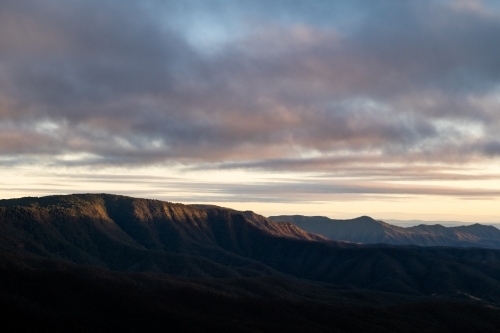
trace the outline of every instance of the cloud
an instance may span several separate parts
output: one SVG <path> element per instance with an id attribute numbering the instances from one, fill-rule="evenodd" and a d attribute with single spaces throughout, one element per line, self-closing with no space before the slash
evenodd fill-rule
<path id="1" fill-rule="evenodd" d="M 4 191 L 34 195 L 80 193 L 89 191 L 88 184 L 92 184 L 91 192 L 101 192 L 110 186 L 115 187 L 114 193 L 126 195 L 147 197 L 171 201 L 189 203 L 232 202 L 261 203 L 265 202 L 280 203 L 311 203 L 352 201 L 357 202 L 375 200 L 389 202 L 394 202 L 406 199 L 419 200 L 431 197 L 438 200 L 454 197 L 462 199 L 489 200 L 498 198 L 500 191 L 496 189 L 440 185 L 429 185 L 394 183 L 389 180 L 384 181 L 364 179 L 353 181 L 346 179 L 337 179 L 325 177 L 304 177 L 296 179 L 276 179 L 272 181 L 261 181 L 242 183 L 235 183 L 219 179 L 206 179 L 202 181 L 188 180 L 182 177 L 154 176 L 132 176 L 127 173 L 83 173 L 70 175 L 63 173 L 48 173 L 41 177 L 30 179 L 29 183 L 19 186 L 1 185 Z M 500 175 L 495 175 L 497 180 Z"/>
<path id="2" fill-rule="evenodd" d="M 406 162 L 440 164 L 476 162 L 497 157 L 500 120 L 498 97 L 500 78 L 500 14 L 480 1 L 448 2 L 426 0 L 416 2 L 354 1 L 347 4 L 316 2 L 307 5 L 294 1 L 210 2 L 190 1 L 176 2 L 88 1 L 0 2 L 0 153 L 10 161 L 43 160 L 62 165 L 132 166 L 177 163 L 226 167 L 283 169 L 325 172 L 337 160 L 349 155 L 361 166 Z M 310 155 L 321 156 L 313 162 L 308 159 Z"/>

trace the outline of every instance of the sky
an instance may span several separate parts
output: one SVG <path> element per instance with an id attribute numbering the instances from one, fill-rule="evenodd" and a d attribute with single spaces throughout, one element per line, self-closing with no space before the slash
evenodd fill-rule
<path id="1" fill-rule="evenodd" d="M 457 220 L 475 222 L 500 222 L 500 5 L 498 1 L 462 0 L 352 0 L 346 1 L 250 0 L 175 0 L 171 1 L 89 0 L 0 0 L 0 198 L 76 193 L 105 192 L 184 203 L 209 203 L 268 215 L 289 214 L 322 215 L 341 219 L 365 215 L 381 219 Z"/>

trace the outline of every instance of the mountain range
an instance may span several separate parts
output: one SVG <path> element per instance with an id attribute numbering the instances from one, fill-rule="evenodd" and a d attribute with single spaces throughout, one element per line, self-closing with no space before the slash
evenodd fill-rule
<path id="1" fill-rule="evenodd" d="M 384 219 L 383 221 L 390 224 L 403 227 L 409 227 L 416 226 L 424 224 L 425 225 L 434 225 L 439 224 L 446 227 L 465 226 L 473 224 L 478 222 L 470 222 L 447 220 L 404 220 L 388 219 Z M 484 225 L 493 226 L 500 230 L 500 223 L 496 222 L 486 222 L 480 222 L 483 226 Z"/>
<path id="2" fill-rule="evenodd" d="M 166 326 L 177 331 L 201 332 L 213 330 L 223 331 L 356 332 L 455 332 L 475 330 L 493 332 L 500 330 L 500 250 L 484 248 L 400 246 L 384 244 L 368 245 L 332 240 L 286 222 L 279 223 L 249 211 L 239 211 L 210 205 L 189 205 L 106 194 L 79 194 L 75 195 L 0 200 L 0 330 L 5 331 L 68 331 L 97 332 L 121 329 L 130 330 L 164 331 Z M 368 218 L 362 218 L 368 227 L 373 224 Z"/>
<path id="3" fill-rule="evenodd" d="M 284 222 L 291 223 L 308 232 L 320 234 L 332 240 L 368 244 L 416 245 L 423 246 L 447 246 L 470 247 L 480 247 L 500 249 L 500 230 L 492 226 L 477 224 L 449 227 L 438 224 L 434 225 L 427 225 L 423 224 L 410 227 L 402 227 L 379 221 L 367 216 L 363 216 L 353 219 L 337 220 L 322 216 L 312 216 L 292 215 L 290 216 L 272 216 L 268 219 L 277 222 Z"/>

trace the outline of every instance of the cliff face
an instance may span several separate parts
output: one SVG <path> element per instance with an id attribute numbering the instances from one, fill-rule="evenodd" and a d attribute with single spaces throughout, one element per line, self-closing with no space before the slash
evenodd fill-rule
<path id="1" fill-rule="evenodd" d="M 214 206 L 185 205 L 159 201 L 104 194 L 83 194 L 77 195 L 0 200 L 0 247 L 12 253 L 37 255 L 49 258 L 60 258 L 78 263 L 95 264 L 119 270 L 150 270 L 170 272 L 180 274 L 203 274 L 228 275 L 237 275 L 246 269 L 250 275 L 253 267 L 265 272 L 270 270 L 258 263 L 246 258 L 262 240 L 275 237 L 306 241 L 322 241 L 326 238 L 308 233 L 290 224 L 278 224 L 252 212 L 241 212 Z M 228 269 L 227 264 L 237 267 Z"/>
<path id="2" fill-rule="evenodd" d="M 296 215 L 290 216 L 274 216 L 269 218 L 274 221 L 292 223 L 304 230 L 322 235 L 332 240 L 339 241 L 346 241 L 365 244 L 382 244 L 403 245 L 438 246 L 482 247 L 500 249 L 500 230 L 495 227 L 477 224 L 457 227 L 445 227 L 441 225 L 421 225 L 407 228 L 396 226 L 364 216 L 358 218 L 345 220 L 336 220 L 320 216 L 311 217 Z"/>

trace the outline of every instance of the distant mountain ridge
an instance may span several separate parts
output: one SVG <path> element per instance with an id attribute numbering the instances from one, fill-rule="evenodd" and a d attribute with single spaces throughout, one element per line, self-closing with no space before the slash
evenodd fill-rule
<path id="1" fill-rule="evenodd" d="M 383 219 L 383 221 L 392 225 L 403 227 L 411 227 L 421 225 L 434 225 L 439 224 L 447 227 L 466 226 L 478 223 L 483 225 L 493 226 L 500 230 L 500 223 L 496 222 L 467 222 L 452 220 L 407 220 L 387 219 Z"/>
<path id="2" fill-rule="evenodd" d="M 414 245 L 425 246 L 449 246 L 472 247 L 482 247 L 500 249 L 500 230 L 492 226 L 477 224 L 449 227 L 438 225 L 421 225 L 409 227 L 402 227 L 376 220 L 368 216 L 362 216 L 354 219 L 338 220 L 322 216 L 283 215 L 269 217 L 269 219 L 278 222 L 286 222 L 291 223 L 306 231 L 322 235 L 332 240 L 368 244 Z"/>

